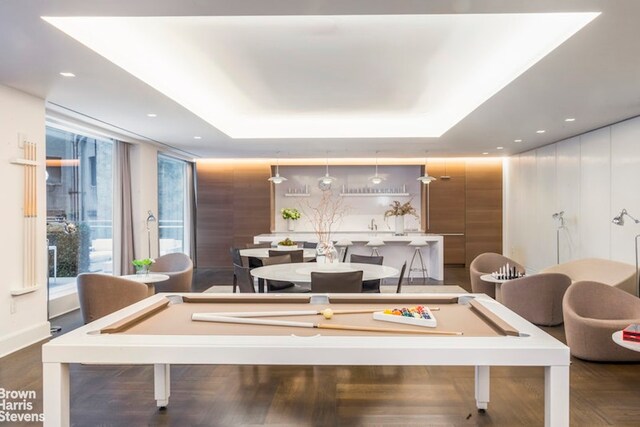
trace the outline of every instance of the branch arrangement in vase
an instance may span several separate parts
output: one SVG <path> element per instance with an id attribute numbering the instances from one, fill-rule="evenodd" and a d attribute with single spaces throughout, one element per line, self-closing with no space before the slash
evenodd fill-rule
<path id="1" fill-rule="evenodd" d="M 418 215 L 416 210 L 411 204 L 412 199 L 402 205 L 399 201 L 393 201 L 393 203 L 389 205 L 390 209 L 386 210 L 384 214 L 385 219 L 391 216 L 398 216 L 411 215 L 418 219 L 419 219 L 419 215 Z"/>
<path id="2" fill-rule="evenodd" d="M 330 235 L 333 226 L 343 219 L 349 208 L 344 203 L 344 199 L 334 196 L 332 191 L 323 191 L 320 199 L 315 205 L 308 201 L 303 211 L 308 218 L 320 242 L 330 241 Z"/>

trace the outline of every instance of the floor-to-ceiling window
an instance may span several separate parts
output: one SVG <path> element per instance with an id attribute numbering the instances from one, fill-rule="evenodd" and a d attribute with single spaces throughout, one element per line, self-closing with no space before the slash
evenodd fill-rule
<path id="1" fill-rule="evenodd" d="M 189 253 L 188 238 L 187 216 L 189 199 L 188 171 L 189 163 L 181 160 L 164 155 L 158 155 L 158 203 L 159 249 L 160 255 L 176 252 Z"/>
<path id="2" fill-rule="evenodd" d="M 84 135 L 47 126 L 46 136 L 47 233 L 49 256 L 49 283 L 51 289 L 75 282 L 75 277 L 81 272 L 96 272 L 111 273 L 113 260 L 113 156 L 114 146 L 113 141 Z"/>

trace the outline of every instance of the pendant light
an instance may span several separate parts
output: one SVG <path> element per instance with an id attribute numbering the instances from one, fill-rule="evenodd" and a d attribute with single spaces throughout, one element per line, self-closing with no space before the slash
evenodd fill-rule
<path id="1" fill-rule="evenodd" d="M 277 185 L 287 180 L 287 178 L 279 176 L 279 155 L 277 159 L 276 170 L 276 174 L 267 180 Z"/>
<path id="2" fill-rule="evenodd" d="M 336 181 L 336 178 L 329 175 L 329 163 L 328 154 L 327 152 L 326 167 L 326 172 L 324 176 L 319 178 L 318 181 L 322 184 L 329 186 L 335 181 Z"/>
<path id="3" fill-rule="evenodd" d="M 422 182 L 422 183 L 427 185 L 436 180 L 436 178 L 429 175 L 427 169 L 427 159 L 425 156 L 424 162 L 425 164 L 424 175 L 417 178 L 417 180 Z"/>
<path id="4" fill-rule="evenodd" d="M 376 157 L 375 172 L 374 176 L 370 177 L 369 180 L 373 185 L 376 185 L 381 184 L 384 179 L 384 178 L 379 176 L 378 173 L 378 153 L 380 152 L 376 152 Z"/>

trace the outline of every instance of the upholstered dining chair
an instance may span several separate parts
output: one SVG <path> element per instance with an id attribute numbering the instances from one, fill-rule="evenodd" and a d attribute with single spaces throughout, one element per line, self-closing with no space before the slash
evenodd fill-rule
<path id="1" fill-rule="evenodd" d="M 405 271 L 407 267 L 407 263 L 406 260 L 401 268 L 400 272 L 397 286 L 396 293 L 401 293 L 402 284 L 404 277 Z"/>
<path id="2" fill-rule="evenodd" d="M 234 270 L 234 276 L 237 280 L 237 285 L 240 293 L 255 293 L 255 290 L 252 277 L 250 271 L 249 267 L 244 267 L 240 265 L 234 264 L 233 268 Z"/>
<path id="3" fill-rule="evenodd" d="M 304 243 L 303 241 L 303 248 L 308 249 L 316 249 L 317 247 L 317 242 L 309 242 L 305 241 Z"/>
<path id="4" fill-rule="evenodd" d="M 302 287 L 291 282 L 283 281 L 267 280 L 266 283 L 268 292 L 279 293 L 307 293 L 311 291 L 307 288 Z M 291 263 L 291 257 L 289 253 L 284 255 L 276 256 L 270 256 L 261 260 L 264 266 L 282 264 L 287 263 Z"/>
<path id="5" fill-rule="evenodd" d="M 167 274 L 170 278 L 164 282 L 160 282 L 155 285 L 156 293 L 161 292 L 191 292 L 192 287 L 193 263 L 189 256 L 183 253 L 170 253 L 157 258 L 151 266 L 150 271 L 156 273 Z"/>
<path id="6" fill-rule="evenodd" d="M 565 292 L 572 283 L 570 278 L 564 274 L 554 273 L 542 273 L 511 280 L 501 285 L 502 301 L 504 305 L 535 325 L 552 326 L 563 323 L 562 303 Z"/>
<path id="7" fill-rule="evenodd" d="M 246 246 L 247 249 L 262 248 L 271 248 L 272 246 L 270 242 L 264 242 L 262 243 L 256 243 L 258 244 L 251 243 L 247 243 Z"/>
<path id="8" fill-rule="evenodd" d="M 580 281 L 572 284 L 568 289 L 563 300 L 564 327 L 568 346 L 572 355 L 581 359 L 600 362 L 640 362 L 640 352 L 636 352 L 617 345 L 612 339 L 612 334 L 632 324 L 640 324 L 640 299 L 624 291 L 607 284 L 591 281 Z"/>
<path id="9" fill-rule="evenodd" d="M 360 263 L 378 265 L 383 265 L 384 256 L 368 256 L 364 255 L 350 254 L 350 263 Z M 380 293 L 380 288 L 381 280 L 368 280 L 363 282 L 362 292 L 369 293 Z"/>
<path id="10" fill-rule="evenodd" d="M 301 248 L 300 250 L 269 250 L 268 253 L 269 257 L 280 256 L 285 255 L 289 255 L 292 263 L 300 263 L 304 262 L 304 252 Z"/>
<path id="11" fill-rule="evenodd" d="M 316 293 L 360 293 L 363 289 L 363 284 L 362 279 L 363 275 L 363 271 L 352 271 L 348 272 L 311 272 L 311 292 Z"/>
<path id="12" fill-rule="evenodd" d="M 470 277 L 472 292 L 477 293 L 483 293 L 493 298 L 496 298 L 495 288 L 495 284 L 483 281 L 480 277 L 485 274 L 489 274 L 508 264 L 515 267 L 518 272 L 522 273 L 526 272 L 523 266 L 511 259 L 500 254 L 494 253 L 484 253 L 477 256 L 470 264 Z"/>
<path id="13" fill-rule="evenodd" d="M 83 273 L 77 276 L 76 280 L 81 311 L 84 323 L 86 324 L 91 322 L 144 299 L 148 296 L 148 287 L 146 284 L 137 282 L 119 277 L 104 274 L 88 273 Z"/>

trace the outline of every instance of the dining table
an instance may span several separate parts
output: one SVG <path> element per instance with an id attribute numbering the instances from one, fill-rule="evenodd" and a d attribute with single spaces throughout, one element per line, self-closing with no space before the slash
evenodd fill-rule
<path id="1" fill-rule="evenodd" d="M 311 272 L 320 272 L 333 273 L 357 271 L 363 271 L 363 281 L 374 280 L 380 280 L 399 275 L 399 270 L 392 267 L 381 265 L 358 263 L 285 263 L 255 268 L 251 270 L 251 275 L 259 279 L 279 281 L 285 281 L 308 287 L 311 285 Z"/>

